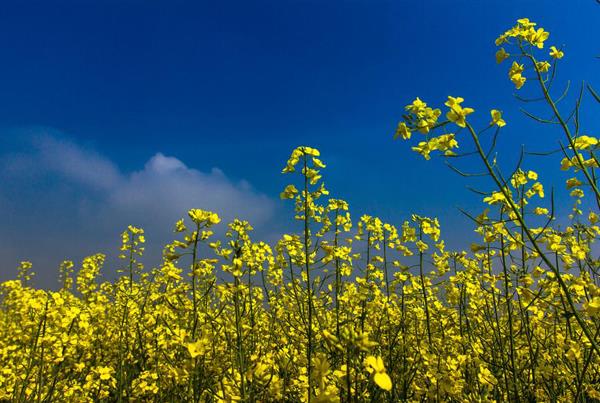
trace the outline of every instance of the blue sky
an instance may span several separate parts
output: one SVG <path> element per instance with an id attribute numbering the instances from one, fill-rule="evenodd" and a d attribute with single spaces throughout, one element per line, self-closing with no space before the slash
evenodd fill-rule
<path id="1" fill-rule="evenodd" d="M 469 182 L 448 171 L 439 159 L 426 163 L 404 143 L 391 140 L 403 107 L 417 96 L 438 107 L 448 95 L 461 96 L 476 110 L 472 121 L 486 124 L 492 107 L 503 110 L 508 123 L 497 147 L 507 164 L 514 159 L 516 147 L 540 150 L 555 148 L 560 134 L 556 128 L 540 126 L 523 118 L 513 97 L 515 89 L 505 76 L 508 65 L 496 65 L 494 39 L 525 15 L 551 32 L 549 43 L 564 48 L 566 56 L 560 67 L 558 81 L 578 87 L 583 79 L 600 89 L 600 5 L 593 0 L 558 2 L 528 1 L 198 1 L 59 1 L 6 3 L 0 14 L 1 86 L 0 107 L 0 201 L 2 280 L 20 260 L 31 258 L 44 278 L 52 278 L 60 260 L 98 251 L 117 253 L 118 232 L 129 223 L 147 226 L 155 249 L 170 236 L 167 225 L 191 207 L 213 207 L 227 217 L 238 212 L 257 223 L 257 232 L 269 239 L 286 228 L 289 210 L 277 197 L 289 179 L 279 173 L 292 148 L 301 144 L 320 148 L 327 166 L 324 177 L 333 195 L 349 200 L 354 216 L 377 214 L 398 224 L 412 213 L 439 216 L 456 245 L 472 231 L 456 211 L 456 205 L 478 212 L 479 200 L 464 188 Z M 559 185 L 565 176 L 557 170 L 556 158 L 532 160 L 530 166 L 553 170 L 541 179 Z M 598 130 L 597 106 L 589 106 L 585 131 Z M 522 95 L 534 93 L 526 84 Z M 467 160 L 462 167 L 473 168 Z"/>

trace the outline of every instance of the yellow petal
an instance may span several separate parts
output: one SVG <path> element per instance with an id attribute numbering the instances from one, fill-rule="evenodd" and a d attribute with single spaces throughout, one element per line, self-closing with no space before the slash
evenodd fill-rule
<path id="1" fill-rule="evenodd" d="M 384 373 L 376 373 L 374 377 L 374 380 L 377 385 L 381 388 L 389 392 L 392 388 L 392 383 L 391 379 L 388 374 Z"/>

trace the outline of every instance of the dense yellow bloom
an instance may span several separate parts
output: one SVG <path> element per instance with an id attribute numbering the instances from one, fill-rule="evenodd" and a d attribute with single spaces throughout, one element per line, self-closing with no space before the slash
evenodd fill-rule
<path id="1" fill-rule="evenodd" d="M 518 20 L 517 19 L 517 24 L 498 37 L 495 42 L 496 46 L 506 43 L 508 43 L 511 38 L 516 38 L 519 42 L 528 44 L 537 48 L 542 49 L 545 41 L 549 38 L 549 32 L 545 31 L 544 28 L 534 28 L 537 24 L 531 21 L 527 18 L 523 18 Z"/>

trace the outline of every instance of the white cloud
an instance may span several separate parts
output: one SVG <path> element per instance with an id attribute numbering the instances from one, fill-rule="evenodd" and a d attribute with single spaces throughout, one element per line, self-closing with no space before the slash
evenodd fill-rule
<path id="1" fill-rule="evenodd" d="M 144 169 L 130 174 L 117 186 L 113 188 L 109 195 L 109 206 L 128 215 L 135 220 L 146 221 L 143 217 L 150 215 L 155 220 L 165 223 L 171 223 L 191 208 L 197 207 L 218 212 L 226 221 L 237 217 L 248 220 L 258 225 L 262 224 L 270 218 L 273 212 L 274 204 L 269 198 L 256 192 L 246 182 L 235 183 L 228 179 L 221 170 L 214 168 L 208 173 L 189 168 L 178 159 L 157 153 L 145 165 Z"/>
<path id="2" fill-rule="evenodd" d="M 114 163 L 92 150 L 86 149 L 66 140 L 46 135 L 34 140 L 34 144 L 37 148 L 38 164 L 37 169 L 47 169 L 62 175 L 67 179 L 85 185 L 92 186 L 95 188 L 110 191 L 122 184 L 122 175 Z"/>
<path id="3" fill-rule="evenodd" d="M 166 174 L 175 171 L 184 170 L 188 168 L 179 160 L 173 157 L 165 157 L 162 153 L 158 153 L 145 164 L 145 169 L 155 172 L 159 174 L 164 173 Z"/>
<path id="4" fill-rule="evenodd" d="M 4 264 L 15 266 L 19 260 L 31 260 L 44 268 L 37 270 L 44 283 L 51 283 L 56 275 L 56 267 L 63 258 L 79 259 L 86 254 L 100 252 L 116 254 L 119 241 L 119 233 L 129 224 L 143 227 L 147 233 L 149 257 L 157 259 L 164 243 L 171 240 L 173 224 L 178 219 L 184 217 L 190 208 L 200 208 L 215 211 L 223 218 L 224 223 L 236 217 L 250 221 L 257 230 L 268 227 L 275 213 L 276 205 L 272 199 L 256 190 L 245 180 L 233 181 L 217 168 L 206 172 L 191 168 L 177 158 L 156 152 L 139 171 L 123 172 L 116 163 L 95 151 L 63 138 L 46 134 L 30 138 L 30 148 L 0 156 L 0 178 L 7 185 L 0 187 L 0 218 L 5 224 L 0 229 L 0 255 Z M 2 270 L 0 280 L 12 277 L 8 270 Z"/>
<path id="5" fill-rule="evenodd" d="M 50 135 L 46 133 L 33 135 L 26 136 L 25 143 L 19 151 L 14 151 L 4 155 L 0 155 L 0 175 L 8 176 L 14 178 L 26 178 L 30 180 L 49 175 L 58 175 L 64 180 L 96 189 L 108 191 L 118 185 L 123 176 L 113 162 L 102 156 L 93 150 L 83 147 L 65 139 Z"/>

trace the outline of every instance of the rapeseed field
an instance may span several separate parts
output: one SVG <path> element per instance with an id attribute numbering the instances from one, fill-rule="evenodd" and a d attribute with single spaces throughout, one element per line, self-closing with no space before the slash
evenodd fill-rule
<path id="1" fill-rule="evenodd" d="M 413 215 L 401 223 L 385 222 L 371 215 L 352 216 L 346 201 L 332 197 L 323 181 L 326 165 L 318 150 L 304 145 L 293 150 L 282 171 L 290 180 L 280 197 L 293 203 L 301 231 L 284 235 L 273 245 L 254 239 L 252 224 L 238 219 L 224 224 L 217 213 L 194 208 L 174 225 L 175 240 L 164 247 L 162 262 L 153 268 L 143 267 L 144 229 L 128 226 L 122 235 L 120 278 L 113 282 L 98 281 L 106 257 L 98 253 L 77 264 L 67 260 L 59 267 L 60 291 L 33 288 L 33 265 L 23 261 L 14 280 L 0 284 L 0 400 L 13 402 L 423 402 L 573 402 L 600 401 L 600 266 L 594 241 L 599 235 L 598 138 L 580 133 L 579 108 L 583 98 L 600 103 L 600 98 L 591 86 L 583 88 L 571 110 L 558 103 L 565 97 L 555 82 L 555 72 L 566 53 L 556 46 L 548 46 L 549 33 L 525 17 L 497 38 L 496 62 L 507 64 L 508 78 L 517 90 L 532 86 L 551 117 L 528 117 L 561 130 L 561 169 L 571 176 L 565 183 L 573 202 L 568 217 L 557 217 L 553 194 L 543 187 L 543 173 L 528 169 L 525 159 L 509 174 L 500 170 L 494 150 L 497 135 L 512 123 L 504 119 L 500 108 L 483 112 L 459 96 L 450 96 L 439 109 L 418 98 L 407 105 L 395 134 L 427 160 L 440 153 L 458 173 L 467 176 L 452 164 L 466 152 L 478 160 L 492 190 L 481 195 L 482 211 L 469 213 L 479 240 L 459 251 L 448 250 L 437 218 Z M 226 228 L 226 239 L 218 239 L 213 232 L 219 226 Z M 484 115 L 486 124 L 477 129 L 471 119 L 480 121 Z"/>

